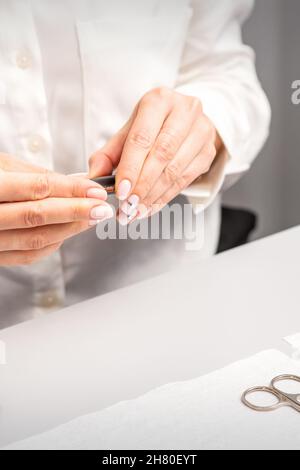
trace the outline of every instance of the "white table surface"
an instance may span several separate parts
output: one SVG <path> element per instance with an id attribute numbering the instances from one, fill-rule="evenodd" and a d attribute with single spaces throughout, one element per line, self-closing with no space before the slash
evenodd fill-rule
<path id="1" fill-rule="evenodd" d="M 0 339 L 6 343 L 7 365 L 0 366 L 0 446 L 52 428 L 78 416 L 99 410 L 122 400 L 133 398 L 162 384 L 190 379 L 212 371 L 266 349 L 275 348 L 283 350 L 287 347 L 281 338 L 300 331 L 300 227 L 226 253 L 206 261 L 109 294 L 27 323 L 0 332 Z"/>

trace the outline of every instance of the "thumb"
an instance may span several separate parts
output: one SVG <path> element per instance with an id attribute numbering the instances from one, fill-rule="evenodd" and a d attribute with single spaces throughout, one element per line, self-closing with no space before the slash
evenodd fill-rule
<path id="1" fill-rule="evenodd" d="M 110 139 L 103 148 L 95 152 L 91 157 L 89 161 L 89 178 L 94 178 L 96 177 L 110 175 L 113 171 L 118 165 L 122 154 L 123 149 L 130 127 L 131 121 L 128 121 L 125 126 Z"/>
<path id="2" fill-rule="evenodd" d="M 118 166 L 128 134 L 134 120 L 137 110 L 136 106 L 132 115 L 125 125 L 109 140 L 103 148 L 97 151 L 90 157 L 89 164 L 89 178 L 94 178 L 102 176 L 106 176 L 112 174 L 113 170 Z"/>

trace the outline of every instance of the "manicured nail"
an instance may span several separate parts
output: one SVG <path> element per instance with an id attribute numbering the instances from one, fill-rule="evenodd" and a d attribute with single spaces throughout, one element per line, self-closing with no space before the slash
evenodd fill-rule
<path id="1" fill-rule="evenodd" d="M 99 206 L 95 207 L 91 210 L 90 215 L 91 219 L 96 219 L 99 221 L 100 221 L 112 218 L 114 215 L 113 209 L 109 206 Z"/>
<path id="2" fill-rule="evenodd" d="M 138 211 L 136 208 L 132 213 L 132 214 L 128 216 L 128 221 L 129 223 L 134 220 L 137 216 L 138 215 Z"/>
<path id="3" fill-rule="evenodd" d="M 131 189 L 131 184 L 129 180 L 122 180 L 118 187 L 117 194 L 118 199 L 122 201 L 125 201 L 128 197 L 130 193 Z"/>
<path id="4" fill-rule="evenodd" d="M 87 197 L 89 198 L 93 198 L 97 199 L 106 200 L 107 198 L 107 193 L 104 189 L 100 188 L 90 188 L 87 192 Z"/>
<path id="5" fill-rule="evenodd" d="M 133 213 L 130 215 L 125 214 L 124 212 L 120 211 L 118 216 L 118 220 L 121 226 L 127 226 L 136 216 L 138 211 L 135 209 Z"/>
<path id="6" fill-rule="evenodd" d="M 130 206 L 134 209 L 138 207 L 140 200 L 140 198 L 136 195 L 132 195 L 128 198 L 128 202 Z"/>
<path id="7" fill-rule="evenodd" d="M 130 215 L 131 215 L 138 206 L 139 204 L 139 197 L 135 195 L 131 195 L 128 200 L 124 202 L 121 206 L 121 209 L 125 214 Z"/>

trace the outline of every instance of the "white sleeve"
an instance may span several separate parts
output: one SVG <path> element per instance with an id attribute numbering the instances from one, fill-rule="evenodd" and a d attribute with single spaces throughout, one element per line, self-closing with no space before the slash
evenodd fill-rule
<path id="1" fill-rule="evenodd" d="M 192 0 L 193 13 L 176 88 L 178 92 L 188 95 L 197 96 L 202 102 L 205 114 L 211 119 L 219 133 L 225 145 L 227 156 L 219 166 L 220 177 L 214 180 L 212 192 L 217 193 L 220 189 L 227 174 L 226 186 L 230 181 L 230 176 L 241 174 L 247 170 L 261 149 L 268 135 L 271 115 L 269 103 L 258 79 L 255 68 L 255 54 L 251 48 L 243 44 L 241 30 L 241 26 L 251 12 L 254 0 Z M 205 178 L 206 184 L 209 179 L 207 174 Z M 194 186 L 194 193 L 197 187 L 197 181 Z"/>

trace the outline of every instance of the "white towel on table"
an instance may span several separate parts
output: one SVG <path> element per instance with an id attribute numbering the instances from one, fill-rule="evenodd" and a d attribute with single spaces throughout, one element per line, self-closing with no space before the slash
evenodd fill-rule
<path id="1" fill-rule="evenodd" d="M 272 378 L 280 374 L 292 373 L 300 376 L 300 363 L 274 350 L 264 352 L 192 381 L 167 385 L 131 401 L 123 402 L 100 412 L 78 418 L 53 430 L 10 446 L 5 449 L 123 449 L 179 449 L 183 450 L 220 449 L 300 449 L 300 413 L 285 407 L 270 413 L 259 413 L 246 408 L 241 402 L 241 395 L 247 388 L 259 385 L 269 385 Z"/>

